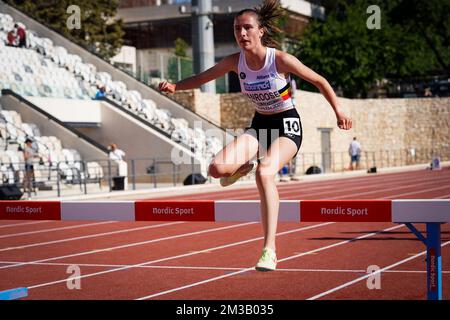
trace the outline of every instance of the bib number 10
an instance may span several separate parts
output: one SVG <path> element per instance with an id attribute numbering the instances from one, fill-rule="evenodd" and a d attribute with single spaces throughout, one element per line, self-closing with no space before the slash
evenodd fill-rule
<path id="1" fill-rule="evenodd" d="M 283 119 L 284 125 L 284 132 L 287 133 L 296 135 L 300 136 L 300 123 L 298 118 L 285 118 Z"/>

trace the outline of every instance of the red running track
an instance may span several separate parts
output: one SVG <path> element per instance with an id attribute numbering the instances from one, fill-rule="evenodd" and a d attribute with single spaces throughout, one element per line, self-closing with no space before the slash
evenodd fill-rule
<path id="1" fill-rule="evenodd" d="M 18 287 L 29 287 L 29 299 L 426 299 L 426 276 L 425 247 L 405 226 L 387 223 L 279 223 L 277 241 L 278 271 L 261 273 L 251 269 L 258 258 L 262 244 L 260 223 L 152 222 L 130 222 L 0 221 L 0 291 Z M 295 182 L 279 184 L 280 199 L 363 199 L 450 198 L 450 168 L 439 171 L 414 171 L 401 173 L 369 175 L 363 177 L 315 182 Z M 168 197 L 164 199 L 231 199 L 258 199 L 256 187 L 238 187 L 217 192 Z M 443 299 L 450 299 L 450 224 L 443 224 L 442 230 Z M 367 285 L 368 266 L 376 266 L 387 269 L 381 274 L 379 289 L 369 289 Z M 79 267 L 81 289 L 68 289 L 68 284 L 76 284 L 67 271 L 73 264 Z M 424 225 L 417 226 L 424 233 Z"/>

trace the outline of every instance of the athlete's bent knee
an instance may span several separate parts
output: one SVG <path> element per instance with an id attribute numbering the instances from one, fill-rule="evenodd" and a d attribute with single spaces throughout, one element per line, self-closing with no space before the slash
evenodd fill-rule
<path id="1" fill-rule="evenodd" d="M 267 166 L 265 166 L 259 165 L 256 171 L 256 176 L 262 181 L 273 181 L 277 172 L 275 171 L 271 168 Z"/>

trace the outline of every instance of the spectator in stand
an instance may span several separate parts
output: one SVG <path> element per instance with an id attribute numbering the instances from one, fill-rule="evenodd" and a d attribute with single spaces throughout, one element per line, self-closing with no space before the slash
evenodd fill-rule
<path id="1" fill-rule="evenodd" d="M 425 88 L 424 92 L 424 96 L 427 97 L 432 97 L 433 95 L 433 94 L 430 88 L 428 87 L 426 88 Z"/>
<path id="2" fill-rule="evenodd" d="M 12 30 L 8 32 L 7 37 L 7 46 L 11 46 L 13 47 L 17 46 L 17 40 L 15 30 Z"/>
<path id="3" fill-rule="evenodd" d="M 106 96 L 106 89 L 103 85 L 96 94 L 95 98 L 93 99 L 96 100 L 100 100 L 104 97 Z"/>
<path id="4" fill-rule="evenodd" d="M 14 27 L 16 31 L 16 33 L 18 37 L 18 47 L 23 48 L 21 47 L 26 47 L 26 34 L 25 29 L 17 24 L 15 24 Z"/>

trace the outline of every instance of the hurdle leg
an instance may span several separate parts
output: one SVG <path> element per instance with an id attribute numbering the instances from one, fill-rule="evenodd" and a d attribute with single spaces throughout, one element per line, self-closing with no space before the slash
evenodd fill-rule
<path id="1" fill-rule="evenodd" d="M 442 300 L 442 272 L 441 249 L 441 230 L 440 223 L 429 223 L 426 224 L 427 237 L 425 237 L 410 223 L 405 223 L 412 233 L 416 235 L 427 247 L 427 296 L 428 300 Z"/>
<path id="2" fill-rule="evenodd" d="M 441 249 L 441 230 L 440 223 L 426 223 L 427 237 L 427 292 L 428 300 L 442 300 L 442 272 Z"/>

